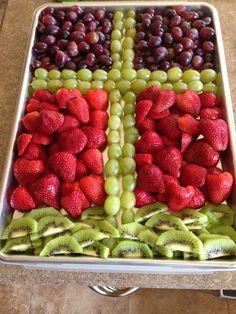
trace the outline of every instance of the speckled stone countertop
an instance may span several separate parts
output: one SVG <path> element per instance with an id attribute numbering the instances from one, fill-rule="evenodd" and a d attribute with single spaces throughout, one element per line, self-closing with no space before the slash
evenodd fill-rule
<path id="1" fill-rule="evenodd" d="M 166 288 L 181 289 L 236 289 L 236 271 L 217 271 L 210 273 L 202 273 L 194 274 L 193 271 L 186 274 L 180 273 L 175 273 L 173 269 L 171 274 L 167 274 L 162 272 L 141 272 L 137 273 L 115 272 L 101 272 L 85 271 L 81 272 L 75 271 L 58 271 L 54 269 L 46 270 L 33 269 L 14 265 L 0 264 L 0 284 L 5 283 L 49 283 L 53 284 L 68 283 L 78 283 L 88 285 L 127 287 Z M 0 32 L 0 120 L 0 169 L 2 170 L 9 135 L 11 128 L 15 105 L 19 89 L 19 85 L 31 22 L 34 10 L 40 5 L 47 2 L 43 0 L 9 0 Z M 235 32 L 236 0 L 227 1 L 217 0 L 207 1 L 216 6 L 219 12 L 220 16 L 224 42 L 230 83 L 233 103 L 236 104 L 236 87 L 235 83 L 236 71 L 236 41 Z"/>

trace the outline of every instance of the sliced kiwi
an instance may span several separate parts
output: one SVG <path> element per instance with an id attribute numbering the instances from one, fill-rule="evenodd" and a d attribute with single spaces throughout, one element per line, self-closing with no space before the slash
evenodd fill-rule
<path id="1" fill-rule="evenodd" d="M 95 242 L 91 244 L 85 248 L 84 247 L 83 254 L 86 255 L 100 257 L 106 259 L 108 256 L 110 251 L 108 247 L 96 241 Z"/>
<path id="2" fill-rule="evenodd" d="M 162 246 L 156 245 L 152 247 L 153 255 L 160 257 L 165 257 L 171 259 L 173 258 L 173 252 L 170 248 Z"/>
<path id="3" fill-rule="evenodd" d="M 82 248 L 76 240 L 71 236 L 65 235 L 67 236 L 60 236 L 48 242 L 41 252 L 40 251 L 40 256 L 46 256 L 59 255 L 63 254 L 64 255 L 79 254 L 83 253 L 83 249 Z"/>
<path id="4" fill-rule="evenodd" d="M 228 238 L 229 239 L 221 238 L 211 238 L 204 240 L 204 251 L 200 254 L 199 258 L 202 260 L 212 259 L 221 257 L 226 256 L 236 256 L 236 245 L 232 239 Z"/>
<path id="5" fill-rule="evenodd" d="M 86 229 L 90 229 L 91 227 L 90 225 L 82 222 L 78 222 L 74 223 L 74 227 L 71 229 L 72 234 L 77 232 L 78 231 Z"/>
<path id="6" fill-rule="evenodd" d="M 44 246 L 50 241 L 58 237 L 59 236 L 61 236 L 70 235 L 68 236 L 72 235 L 71 231 L 69 230 L 65 230 L 59 234 L 54 234 L 44 238 L 38 238 L 44 240 Z"/>
<path id="7" fill-rule="evenodd" d="M 146 230 L 145 226 L 142 225 L 136 222 L 131 223 L 122 225 L 118 228 L 120 235 L 122 238 L 131 239 L 138 239 L 138 235 L 142 230 Z"/>
<path id="8" fill-rule="evenodd" d="M 138 237 L 139 240 L 146 243 L 151 247 L 155 247 L 156 245 L 157 239 L 158 241 L 158 236 L 154 231 L 150 230 L 146 229 L 148 230 L 143 230 L 139 232 Z"/>
<path id="9" fill-rule="evenodd" d="M 207 229 L 203 228 L 199 229 L 197 229 L 193 230 L 194 234 L 198 236 L 202 234 L 209 234 L 209 231 Z"/>
<path id="10" fill-rule="evenodd" d="M 119 242 L 116 247 L 112 250 L 112 257 L 134 258 L 153 258 L 153 254 L 151 250 L 147 244 L 142 242 L 135 241 L 129 240 L 124 240 L 120 242 Z"/>
<path id="11" fill-rule="evenodd" d="M 187 231 L 188 229 L 185 225 L 181 220 L 180 218 L 167 214 L 163 213 L 159 213 L 157 214 L 156 214 L 150 218 L 148 220 L 145 224 L 146 226 L 159 230 L 168 230 L 172 229 L 179 230 Z"/>
<path id="12" fill-rule="evenodd" d="M 208 216 L 209 222 L 212 225 L 231 225 L 233 224 L 234 216 L 232 209 L 227 205 L 223 204 L 217 205 L 213 204 L 209 204 L 201 208 L 200 212 Z"/>
<path id="13" fill-rule="evenodd" d="M 35 249 L 39 247 L 42 247 L 43 246 L 43 242 L 40 238 L 38 239 L 37 239 L 33 241 L 32 242 L 32 247 Z"/>
<path id="14" fill-rule="evenodd" d="M 86 219 L 90 219 L 91 218 L 95 220 L 101 220 L 105 219 L 107 215 L 106 214 L 103 207 L 99 206 L 96 206 L 89 208 L 83 211 L 80 218 L 81 218 L 82 221 Z"/>
<path id="15" fill-rule="evenodd" d="M 134 217 L 135 215 L 132 209 L 123 209 L 121 217 L 121 220 L 122 224 L 126 224 L 129 223 L 134 222 Z"/>
<path id="16" fill-rule="evenodd" d="M 85 230 L 81 230 L 73 234 L 73 236 L 80 245 L 83 248 L 90 245 L 95 241 L 99 241 L 100 240 L 108 237 L 107 235 L 99 231 L 92 229 L 83 229 Z"/>
<path id="17" fill-rule="evenodd" d="M 196 255 L 192 253 L 187 252 L 183 252 L 183 259 L 185 260 L 194 259 L 198 259 L 198 255 Z"/>
<path id="18" fill-rule="evenodd" d="M 210 239 L 230 239 L 230 237 L 226 235 L 214 234 L 201 234 L 200 236 L 199 234 L 199 239 L 203 242 Z"/>
<path id="19" fill-rule="evenodd" d="M 152 204 L 141 207 L 138 209 L 135 215 L 135 222 L 141 222 L 145 221 L 152 216 L 156 214 L 167 210 L 167 205 L 163 203 L 158 202 L 153 204 Z"/>
<path id="20" fill-rule="evenodd" d="M 99 230 L 98 223 L 97 225 L 97 220 L 91 219 L 92 218 L 83 220 L 83 223 L 88 224 L 90 227 L 91 228 L 95 230 Z"/>
<path id="21" fill-rule="evenodd" d="M 184 224 L 186 224 L 189 230 L 201 229 L 203 227 L 207 226 L 208 222 L 208 217 L 204 214 L 200 212 L 193 209 L 186 209 L 181 212 L 177 213 L 174 213 L 173 215 L 179 218 L 183 221 Z"/>
<path id="22" fill-rule="evenodd" d="M 218 226 L 212 226 L 212 227 L 208 229 L 210 233 L 214 233 L 216 234 L 229 236 L 235 243 L 236 241 L 236 232 L 234 228 L 230 226 L 226 225 L 222 225 Z"/>
<path id="23" fill-rule="evenodd" d="M 119 243 L 119 239 L 117 238 L 105 238 L 101 240 L 101 243 L 110 249 L 111 252 L 115 246 Z"/>
<path id="24" fill-rule="evenodd" d="M 33 247 L 32 246 L 31 240 L 29 235 L 27 236 L 26 236 L 15 238 L 11 238 L 7 240 L 5 245 L 2 249 L 1 251 L 4 253 L 15 252 L 24 252 Z"/>
<path id="25" fill-rule="evenodd" d="M 43 248 L 41 247 L 36 248 L 34 250 L 34 254 L 35 256 L 39 256 Z"/>
<path id="26" fill-rule="evenodd" d="M 28 235 L 37 231 L 37 227 L 38 223 L 33 219 L 29 217 L 23 217 L 21 218 L 13 219 L 9 225 L 4 229 L 2 234 L 1 239 L 5 239 L 21 237 Z"/>
<path id="27" fill-rule="evenodd" d="M 43 207 L 35 209 L 34 209 L 30 211 L 30 212 L 25 215 L 25 217 L 30 217 L 35 220 L 38 221 L 42 218 L 44 217 L 51 216 L 62 216 L 62 215 L 59 211 L 52 207 Z"/>
<path id="28" fill-rule="evenodd" d="M 157 245 L 168 247 L 174 251 L 188 252 L 196 254 L 198 254 L 202 253 L 203 249 L 203 245 L 200 239 L 190 231 L 170 230 L 161 234 L 157 241 Z"/>
<path id="29" fill-rule="evenodd" d="M 105 220 L 101 221 L 98 221 L 97 223 L 99 228 L 101 232 L 110 237 L 120 237 L 120 234 L 117 228 L 116 228 L 111 224 L 107 221 Z"/>
<path id="30" fill-rule="evenodd" d="M 104 219 L 107 221 L 111 224 L 116 228 L 118 227 L 118 222 L 116 216 L 108 216 Z"/>

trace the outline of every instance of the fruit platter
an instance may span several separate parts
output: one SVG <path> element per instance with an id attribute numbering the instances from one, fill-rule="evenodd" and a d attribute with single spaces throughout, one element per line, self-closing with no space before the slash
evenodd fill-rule
<path id="1" fill-rule="evenodd" d="M 235 145 L 236 141 L 234 121 L 218 14 L 215 8 L 204 3 L 138 2 L 134 7 L 128 2 L 104 4 L 85 2 L 81 4 L 48 4 L 41 7 L 35 12 L 24 68 L 19 96 L 0 193 L 0 259 L 7 262 L 74 263 L 79 267 L 82 263 L 166 265 L 184 265 L 202 267 L 232 267 L 236 265 L 235 190 Z"/>

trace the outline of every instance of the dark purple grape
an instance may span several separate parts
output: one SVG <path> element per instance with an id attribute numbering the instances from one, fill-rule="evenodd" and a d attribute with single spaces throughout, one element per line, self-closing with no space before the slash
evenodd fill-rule
<path id="1" fill-rule="evenodd" d="M 72 61 L 68 61 L 67 63 L 66 61 L 65 67 L 66 69 L 75 70 L 76 70 L 76 64 Z"/>
<path id="2" fill-rule="evenodd" d="M 49 64 L 49 65 L 45 67 L 47 71 L 53 70 L 54 69 L 58 69 L 58 67 L 54 64 Z"/>
<path id="3" fill-rule="evenodd" d="M 41 61 L 37 60 L 33 60 L 31 64 L 31 71 L 37 70 L 36 69 L 41 67 Z"/>
<path id="4" fill-rule="evenodd" d="M 92 13 L 87 13 L 83 16 L 83 20 L 86 24 L 94 20 L 94 17 Z"/>
<path id="5" fill-rule="evenodd" d="M 188 21 L 193 21 L 199 18 L 199 14 L 197 12 L 191 11 L 186 12 L 188 11 L 184 12 L 183 17 Z"/>
<path id="6" fill-rule="evenodd" d="M 154 57 L 152 56 L 147 57 L 145 58 L 145 62 L 148 66 L 149 65 L 155 64 L 156 61 Z"/>
<path id="7" fill-rule="evenodd" d="M 158 66 L 155 64 L 151 64 L 153 65 L 148 66 L 148 68 L 150 71 L 154 71 L 158 70 Z"/>
<path id="8" fill-rule="evenodd" d="M 204 52 L 208 53 L 212 53 L 214 50 L 214 44 L 210 41 L 207 41 L 203 42 L 203 43 L 202 47 L 204 51 Z"/>
<path id="9" fill-rule="evenodd" d="M 187 51 L 185 51 L 181 53 L 179 57 L 179 62 L 182 66 L 186 66 L 187 65 L 191 62 L 192 58 L 192 56 L 191 52 Z"/>
<path id="10" fill-rule="evenodd" d="M 193 45 L 192 49 L 195 50 L 199 47 L 200 43 L 199 40 L 194 40 L 193 43 Z"/>
<path id="11" fill-rule="evenodd" d="M 68 43 L 69 41 L 65 39 L 61 39 L 57 41 L 57 45 L 60 49 L 61 50 L 66 50 L 67 48 Z"/>
<path id="12" fill-rule="evenodd" d="M 101 44 L 97 44 L 93 47 L 92 48 L 92 53 L 94 53 L 96 57 L 98 57 L 103 54 L 104 50 L 103 46 Z"/>
<path id="13" fill-rule="evenodd" d="M 136 31 L 139 32 L 143 31 L 143 28 L 141 23 L 137 23 L 136 26 Z"/>
<path id="14" fill-rule="evenodd" d="M 100 55 L 102 56 L 99 56 L 98 60 L 100 64 L 104 65 L 104 66 L 108 67 L 112 65 L 112 61 L 111 57 L 104 55 Z"/>
<path id="15" fill-rule="evenodd" d="M 202 69 L 213 69 L 214 67 L 213 63 L 209 62 L 203 64 Z"/>
<path id="16" fill-rule="evenodd" d="M 79 46 L 79 51 L 80 51 L 84 53 L 85 53 L 89 52 L 90 48 L 89 44 L 87 42 L 83 41 L 79 43 L 78 48 Z"/>
<path id="17" fill-rule="evenodd" d="M 173 8 L 175 8 L 177 14 L 181 16 L 183 16 L 183 15 L 186 10 L 186 6 L 184 5 L 177 5 Z"/>
<path id="18" fill-rule="evenodd" d="M 181 16 L 177 15 L 173 17 L 170 21 L 170 25 L 171 27 L 178 26 L 179 26 L 182 20 Z"/>
<path id="19" fill-rule="evenodd" d="M 45 25 L 43 23 L 39 22 L 37 26 L 37 31 L 40 33 L 44 33 L 46 29 Z"/>
<path id="20" fill-rule="evenodd" d="M 203 58 L 200 56 L 196 55 L 192 58 L 192 62 L 191 63 L 194 68 L 198 70 L 200 69 L 203 63 Z"/>
<path id="21" fill-rule="evenodd" d="M 169 10 L 168 8 L 165 12 L 166 17 L 168 17 L 170 19 L 177 15 L 176 10 L 171 8 Z"/>
<path id="22" fill-rule="evenodd" d="M 165 33 L 163 37 L 163 43 L 164 43 L 166 47 L 170 47 L 171 46 L 173 42 L 173 38 L 171 34 L 169 33 Z"/>
<path id="23" fill-rule="evenodd" d="M 74 41 L 69 41 L 68 45 L 67 46 L 67 50 L 68 54 L 70 57 L 74 57 L 78 55 L 79 53 L 79 49 L 77 43 Z"/>
<path id="24" fill-rule="evenodd" d="M 162 47 L 155 48 L 154 53 L 154 55 L 156 59 L 156 61 L 161 61 L 165 59 L 167 57 L 168 53 L 167 49 L 166 48 L 162 46 Z"/>
<path id="25" fill-rule="evenodd" d="M 185 35 L 187 35 L 185 36 L 193 40 L 198 39 L 199 35 L 199 33 L 197 29 L 196 28 L 192 28 L 187 30 Z"/>
<path id="26" fill-rule="evenodd" d="M 143 57 L 135 57 L 134 59 L 134 63 L 143 63 Z M 155 63 L 155 58 L 154 61 Z"/>
<path id="27" fill-rule="evenodd" d="M 175 53 L 173 48 L 169 48 L 168 51 L 167 60 L 170 61 L 174 59 Z"/>
<path id="28" fill-rule="evenodd" d="M 89 44 L 94 44 L 98 43 L 99 39 L 99 35 L 95 32 L 91 32 L 87 33 L 87 34 L 85 38 L 85 41 Z"/>
<path id="29" fill-rule="evenodd" d="M 180 27 L 176 26 L 171 29 L 171 34 L 172 36 L 175 41 L 178 41 L 182 38 L 183 34 L 183 33 Z"/>
<path id="30" fill-rule="evenodd" d="M 143 19 L 142 22 L 142 28 L 145 30 L 149 28 L 151 24 L 151 18 L 147 18 L 147 17 Z"/>
<path id="31" fill-rule="evenodd" d="M 65 12 L 61 10 L 57 11 L 56 10 L 54 17 L 55 15 L 56 20 L 61 23 L 62 22 L 65 20 Z"/>
<path id="32" fill-rule="evenodd" d="M 44 42 L 49 46 L 53 46 L 56 42 L 56 38 L 55 37 L 51 35 L 47 35 L 46 37 L 45 35 Z"/>
<path id="33" fill-rule="evenodd" d="M 76 13 L 78 17 L 81 17 L 83 13 L 83 9 L 80 7 L 76 5 L 73 5 L 71 8 L 72 11 Z"/>
<path id="34" fill-rule="evenodd" d="M 85 31 L 86 27 L 85 26 L 82 22 L 77 22 L 79 23 L 76 23 L 74 27 L 74 31 L 86 32 Z"/>
<path id="35" fill-rule="evenodd" d="M 79 31 L 75 31 L 71 33 L 71 40 L 75 41 L 78 45 L 81 41 L 83 41 L 85 37 L 85 36 L 84 32 Z"/>
<path id="36" fill-rule="evenodd" d="M 149 39 L 148 44 L 150 48 L 154 48 L 160 46 L 160 45 L 162 42 L 161 38 L 158 36 L 151 36 Z"/>
<path id="37" fill-rule="evenodd" d="M 50 53 L 54 58 L 56 55 L 57 51 L 61 50 L 60 49 L 58 46 L 54 46 L 50 48 Z"/>
<path id="38" fill-rule="evenodd" d="M 64 66 L 66 62 L 66 54 L 62 51 L 58 51 L 56 55 L 55 60 L 56 65 L 58 65 L 60 67 Z"/>
<path id="39" fill-rule="evenodd" d="M 71 21 L 65 21 L 62 26 L 61 29 L 63 31 L 71 31 L 72 29 L 72 25 Z"/>
<path id="40" fill-rule="evenodd" d="M 112 24 L 108 19 L 104 19 L 102 26 L 102 32 L 105 34 L 110 33 L 112 29 Z"/>
<path id="41" fill-rule="evenodd" d="M 179 43 L 175 45 L 174 48 L 175 53 L 178 55 L 182 52 L 183 52 L 184 48 L 182 44 L 180 43 Z"/>
<path id="42" fill-rule="evenodd" d="M 162 23 L 163 19 L 162 16 L 158 14 L 156 14 L 153 18 L 154 23 L 156 21 L 161 21 Z"/>
<path id="43" fill-rule="evenodd" d="M 145 32 L 138 32 L 136 35 L 136 43 L 145 38 Z"/>
<path id="44" fill-rule="evenodd" d="M 46 15 L 42 17 L 42 23 L 46 26 L 51 25 L 55 25 L 57 22 L 55 18 L 53 16 L 49 15 Z"/>
<path id="45" fill-rule="evenodd" d="M 106 13 L 105 11 L 105 18 L 111 21 L 112 21 L 113 17 L 113 13 L 111 11 L 107 11 Z"/>
<path id="46" fill-rule="evenodd" d="M 88 33 L 89 32 L 94 32 L 96 30 L 97 26 L 95 21 L 93 21 L 89 22 L 89 24 L 87 26 Z"/>
<path id="47" fill-rule="evenodd" d="M 185 49 L 189 49 L 193 48 L 193 41 L 189 38 L 185 37 L 180 40 L 180 41 L 184 48 Z"/>
<path id="48" fill-rule="evenodd" d="M 147 41 L 143 40 L 142 40 L 140 41 L 139 41 L 136 47 L 138 47 L 136 48 L 142 52 L 147 51 L 149 48 Z"/>
<path id="49" fill-rule="evenodd" d="M 106 37 L 102 32 L 98 32 L 99 39 L 98 43 L 101 44 L 103 44 L 105 42 L 106 38 Z"/>
<path id="50" fill-rule="evenodd" d="M 105 10 L 103 9 L 97 9 L 94 14 L 96 20 L 97 19 L 99 21 L 103 20 L 105 16 Z"/>
<path id="51" fill-rule="evenodd" d="M 163 17 L 162 21 L 163 25 L 164 28 L 164 26 L 169 27 L 170 22 L 168 18 L 167 17 Z"/>
<path id="52" fill-rule="evenodd" d="M 110 41 L 108 40 L 106 40 L 104 44 L 103 43 L 104 48 L 108 49 L 110 46 Z"/>
<path id="53" fill-rule="evenodd" d="M 162 21 L 156 20 L 158 21 L 153 22 L 150 27 L 150 30 L 153 35 L 156 35 L 157 31 L 161 28 L 162 24 Z"/>
<path id="54" fill-rule="evenodd" d="M 152 17 L 153 17 L 155 13 L 155 9 L 151 7 L 147 9 L 146 8 L 146 13 L 147 13 Z"/>
<path id="55" fill-rule="evenodd" d="M 192 24 L 192 26 L 198 30 L 202 30 L 200 29 L 206 26 L 206 22 L 205 24 L 204 20 L 195 20 Z"/>
<path id="56" fill-rule="evenodd" d="M 53 15 L 54 11 L 54 8 L 50 7 L 45 8 L 42 12 L 42 14 L 43 16 L 48 15 Z"/>
<path id="57" fill-rule="evenodd" d="M 78 17 L 77 18 L 77 13 L 73 11 L 70 11 L 66 13 L 65 18 L 66 21 L 71 21 L 69 22 L 74 23 L 76 22 Z"/>
<path id="58" fill-rule="evenodd" d="M 96 58 L 94 54 L 93 53 L 89 53 L 86 55 L 86 59 L 85 60 L 87 65 L 89 66 L 93 66 L 95 64 L 96 60 Z"/>
<path id="59" fill-rule="evenodd" d="M 164 29 L 163 28 L 159 28 L 155 33 L 154 35 L 158 36 L 162 38 L 164 34 Z"/>
<path id="60" fill-rule="evenodd" d="M 207 53 L 206 55 L 205 53 L 204 60 L 206 62 L 212 62 L 213 58 L 213 55 L 209 53 Z"/>
<path id="61" fill-rule="evenodd" d="M 167 61 L 163 61 L 160 66 L 160 69 L 164 71 L 167 71 L 170 67 L 170 63 Z"/>
<path id="62" fill-rule="evenodd" d="M 94 72 L 95 71 L 101 68 L 100 67 L 100 66 L 96 64 L 92 66 L 91 65 L 90 70 Z"/>
<path id="63" fill-rule="evenodd" d="M 186 21 L 182 21 L 184 22 L 181 22 L 180 27 L 184 33 L 186 33 L 188 29 L 192 28 L 191 27 L 191 23 Z"/>
<path id="64" fill-rule="evenodd" d="M 109 57 L 110 57 L 110 52 L 108 48 L 104 48 L 103 54 L 101 54 Z"/>
<path id="65" fill-rule="evenodd" d="M 134 64 L 134 67 L 136 71 L 143 68 L 143 65 L 141 64 Z"/>
<path id="66" fill-rule="evenodd" d="M 195 50 L 195 55 L 203 56 L 204 52 L 203 49 L 199 48 Z"/>
<path id="67" fill-rule="evenodd" d="M 206 25 L 210 25 L 212 21 L 211 17 L 207 17 L 203 18 L 203 20 L 204 21 Z"/>
<path id="68" fill-rule="evenodd" d="M 59 38 L 64 39 L 69 39 L 70 36 L 70 32 L 68 31 L 60 31 L 59 34 Z"/>
<path id="69" fill-rule="evenodd" d="M 43 57 L 41 61 L 41 65 L 44 69 L 45 68 L 51 64 L 51 61 L 49 57 L 45 57 L 44 58 Z"/>
<path id="70" fill-rule="evenodd" d="M 200 33 L 200 37 L 205 40 L 209 40 L 211 39 L 215 36 L 215 32 L 213 28 L 209 27 L 205 27 L 201 29 Z"/>
<path id="71" fill-rule="evenodd" d="M 80 61 L 77 65 L 77 69 L 83 69 L 88 67 L 85 60 Z"/>
<path id="72" fill-rule="evenodd" d="M 60 30 L 59 26 L 55 25 L 50 25 L 46 27 L 46 34 L 50 35 L 54 35 L 54 36 L 58 35 L 58 34 Z"/>
<path id="73" fill-rule="evenodd" d="M 40 54 L 46 52 L 48 47 L 48 45 L 46 43 L 42 42 L 36 42 L 34 45 L 33 49 L 34 51 L 35 52 Z"/>
<path id="74" fill-rule="evenodd" d="M 171 69 L 173 67 L 180 67 L 180 64 L 176 62 L 173 62 L 173 60 L 170 64 Z"/>

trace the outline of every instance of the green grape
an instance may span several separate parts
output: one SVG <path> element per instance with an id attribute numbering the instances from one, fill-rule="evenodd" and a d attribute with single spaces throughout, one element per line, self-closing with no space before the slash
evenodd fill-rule
<path id="1" fill-rule="evenodd" d="M 116 116 L 121 117 L 123 112 L 123 109 L 121 104 L 119 103 L 113 103 L 110 107 L 110 115 L 118 115 Z"/>
<path id="2" fill-rule="evenodd" d="M 160 81 L 158 82 L 163 83 L 167 81 L 167 73 L 165 71 L 159 70 L 155 70 L 157 71 L 153 71 L 151 74 L 151 80 L 156 81 Z"/>
<path id="3" fill-rule="evenodd" d="M 135 143 L 139 137 L 139 133 L 137 129 L 138 128 L 132 127 L 131 127 L 127 129 L 126 128 L 124 136 L 125 142 L 130 143 Z"/>
<path id="4" fill-rule="evenodd" d="M 104 209 L 107 215 L 112 216 L 116 215 L 119 212 L 120 208 L 120 198 L 117 196 L 109 195 L 106 199 L 104 205 Z"/>
<path id="5" fill-rule="evenodd" d="M 133 17 L 129 17 L 125 19 L 124 20 L 124 28 L 127 29 L 134 27 L 136 23 L 134 18 Z"/>
<path id="6" fill-rule="evenodd" d="M 120 129 L 121 121 L 119 117 L 115 115 L 111 115 L 108 120 L 108 127 L 112 130 L 116 130 Z"/>
<path id="7" fill-rule="evenodd" d="M 111 40 L 110 48 L 112 52 L 112 53 L 116 53 L 121 51 L 122 49 L 121 42 L 118 40 L 113 40 L 112 42 Z"/>
<path id="8" fill-rule="evenodd" d="M 130 49 L 125 49 L 127 50 L 123 50 L 122 53 L 122 57 L 123 61 L 133 61 L 135 55 L 134 50 Z"/>
<path id="9" fill-rule="evenodd" d="M 109 99 L 111 103 L 115 103 L 120 101 L 121 99 L 121 95 L 119 90 L 117 89 L 115 89 L 111 91 L 109 95 Z"/>
<path id="10" fill-rule="evenodd" d="M 148 81 L 149 81 L 151 74 L 150 70 L 146 69 L 139 69 L 137 72 L 137 78 L 140 79 L 141 79 L 147 82 Z"/>
<path id="11" fill-rule="evenodd" d="M 129 92 L 125 93 L 124 97 L 124 101 L 127 103 L 135 103 L 136 99 L 136 95 L 131 91 L 127 91 Z"/>
<path id="12" fill-rule="evenodd" d="M 131 103 L 126 103 L 123 110 L 124 111 L 124 115 L 133 114 L 135 111 L 135 104 Z"/>
<path id="13" fill-rule="evenodd" d="M 119 162 L 115 159 L 109 159 L 106 164 L 105 166 L 105 170 L 106 176 L 118 176 L 119 174 Z"/>
<path id="14" fill-rule="evenodd" d="M 146 81 L 142 79 L 138 79 L 134 81 L 133 81 L 131 85 L 132 90 L 135 94 L 139 94 L 141 92 L 146 89 L 146 85 L 147 85 Z"/>
<path id="15" fill-rule="evenodd" d="M 130 91 L 131 86 L 131 82 L 127 80 L 121 80 L 117 82 L 116 83 L 116 87 L 120 92 L 122 95 L 126 93 L 129 89 Z"/>
<path id="16" fill-rule="evenodd" d="M 91 84 L 91 88 L 94 89 L 103 89 L 103 82 L 101 81 L 92 81 Z"/>
<path id="17" fill-rule="evenodd" d="M 129 115 L 125 115 L 123 119 L 123 125 L 124 129 L 127 129 L 131 127 L 135 126 L 135 119 L 133 115 L 131 114 L 127 114 Z"/>
<path id="18" fill-rule="evenodd" d="M 78 81 L 77 88 L 82 94 L 86 94 L 87 92 L 91 87 L 91 86 L 90 82 L 86 81 Z"/>
<path id="19" fill-rule="evenodd" d="M 89 83 L 92 79 L 92 72 L 88 69 L 82 69 L 78 71 L 77 74 L 77 79 L 83 81 L 89 81 Z"/>
<path id="20" fill-rule="evenodd" d="M 107 80 L 107 72 L 103 70 L 99 69 L 97 69 L 97 70 L 93 72 L 92 77 L 93 75 L 93 80 L 99 81 L 103 81 Z"/>
<path id="21" fill-rule="evenodd" d="M 70 79 L 75 79 L 76 77 L 76 72 L 72 70 L 66 69 L 64 69 L 61 73 L 62 80 L 63 79 L 65 80 Z"/>
<path id="22" fill-rule="evenodd" d="M 136 200 L 135 195 L 133 192 L 128 191 L 124 191 L 121 196 L 120 203 L 122 208 L 127 209 L 132 209 L 135 205 Z"/>
<path id="23" fill-rule="evenodd" d="M 134 67 L 134 65 L 132 61 L 126 61 L 124 62 L 123 63 L 121 69 L 121 70 L 128 69 L 133 69 Z"/>
<path id="24" fill-rule="evenodd" d="M 125 157 L 120 160 L 120 168 L 123 175 L 132 174 L 135 172 L 136 164 L 134 159 L 130 157 Z"/>
<path id="25" fill-rule="evenodd" d="M 126 15 L 128 17 L 130 17 L 135 18 L 135 16 L 136 14 L 134 10 L 129 10 Z"/>
<path id="26" fill-rule="evenodd" d="M 202 70 L 200 74 L 200 78 L 203 83 L 208 83 L 212 82 L 216 80 L 217 75 L 216 71 L 215 71 L 212 69 L 206 69 Z"/>
<path id="27" fill-rule="evenodd" d="M 59 70 L 53 69 L 48 72 L 48 77 L 50 80 L 59 79 L 60 79 L 61 75 L 61 72 Z"/>
<path id="28" fill-rule="evenodd" d="M 28 93 L 29 97 L 32 97 L 34 92 L 34 88 L 33 90 L 31 83 L 28 87 Z"/>
<path id="29" fill-rule="evenodd" d="M 122 69 L 121 75 L 124 80 L 133 81 L 135 79 L 136 79 L 137 74 L 135 70 L 133 69 L 124 69 L 123 71 Z"/>
<path id="30" fill-rule="evenodd" d="M 115 130 L 110 130 L 107 137 L 107 140 L 109 144 L 113 144 L 121 142 L 120 141 L 120 135 L 119 131 Z"/>
<path id="31" fill-rule="evenodd" d="M 47 81 L 41 79 L 37 79 L 37 80 L 32 81 L 31 85 L 33 89 L 33 90 L 46 89 L 47 87 Z"/>
<path id="32" fill-rule="evenodd" d="M 209 91 L 215 93 L 213 94 L 217 94 L 218 90 L 218 88 L 214 83 L 210 82 L 211 83 L 204 84 L 203 89 L 203 91 Z"/>
<path id="33" fill-rule="evenodd" d="M 202 91 L 203 87 L 203 83 L 200 81 L 193 81 L 188 84 L 188 89 L 192 90 L 198 93 Z"/>
<path id="34" fill-rule="evenodd" d="M 123 176 L 122 180 L 122 184 L 123 190 L 128 191 L 132 191 L 130 192 L 134 191 L 134 190 L 136 186 L 136 180 L 134 176 L 130 174 L 126 174 L 128 175 Z"/>
<path id="35" fill-rule="evenodd" d="M 174 68 L 170 68 L 167 72 L 167 76 L 168 80 L 172 82 L 176 82 L 180 80 L 182 76 L 182 70 L 178 67 L 172 67 Z"/>
<path id="36" fill-rule="evenodd" d="M 114 29 L 121 30 L 123 29 L 123 23 L 120 19 L 119 21 L 115 21 L 114 25 Z"/>
<path id="37" fill-rule="evenodd" d="M 122 224 L 126 224 L 129 223 L 134 222 L 134 219 L 135 215 L 132 209 L 123 209 L 121 219 Z"/>
<path id="38" fill-rule="evenodd" d="M 125 143 L 122 149 L 122 156 L 125 157 L 131 157 L 133 158 L 135 154 L 135 146 L 133 144 L 129 143 Z"/>
<path id="39" fill-rule="evenodd" d="M 105 181 L 105 187 L 104 185 L 105 190 L 108 195 L 117 195 L 119 193 L 120 185 L 118 179 L 114 176 L 108 176 Z"/>
<path id="40" fill-rule="evenodd" d="M 39 68 L 35 70 L 34 74 L 37 79 L 39 79 L 46 80 L 48 76 L 48 71 L 46 69 L 42 68 Z"/>
<path id="41" fill-rule="evenodd" d="M 113 53 L 111 56 L 113 62 L 120 61 L 120 54 L 118 53 Z"/>
<path id="42" fill-rule="evenodd" d="M 136 37 L 136 29 L 134 28 L 129 28 L 125 33 L 125 37 L 129 37 L 133 39 L 137 38 Z"/>
<path id="43" fill-rule="evenodd" d="M 151 87 L 152 86 L 156 86 L 160 87 L 161 85 L 162 84 L 158 81 L 149 81 L 147 84 L 147 88 Z"/>
<path id="44" fill-rule="evenodd" d="M 173 90 L 173 85 L 170 83 L 165 83 L 161 85 L 161 90 Z"/>
<path id="45" fill-rule="evenodd" d="M 129 37 L 128 37 L 124 38 L 124 39 L 122 43 L 122 48 L 126 50 L 127 49 L 133 49 L 134 47 L 134 42 L 133 38 Z"/>
<path id="46" fill-rule="evenodd" d="M 122 150 L 120 145 L 115 143 L 108 146 L 108 155 L 109 159 L 119 159 L 122 155 Z"/>
<path id="47" fill-rule="evenodd" d="M 186 83 L 182 82 L 177 82 L 173 84 L 173 89 L 175 93 L 179 93 L 183 92 L 188 89 L 188 85 Z"/>
<path id="48" fill-rule="evenodd" d="M 124 16 L 124 13 L 121 11 L 116 11 L 114 14 L 114 19 L 115 21 L 122 20 Z"/>
<path id="49" fill-rule="evenodd" d="M 184 82 L 188 84 L 189 83 L 193 81 L 199 81 L 200 79 L 200 73 L 198 71 L 191 69 L 189 69 L 185 71 L 184 70 L 182 78 Z"/>
<path id="50" fill-rule="evenodd" d="M 76 79 L 68 79 L 64 81 L 63 84 L 63 85 L 66 89 L 71 90 L 76 88 L 77 84 L 78 83 Z"/>
<path id="51" fill-rule="evenodd" d="M 121 73 L 120 71 L 116 69 L 113 69 L 109 71 L 108 74 L 108 79 L 109 79 L 115 82 L 119 81 L 121 78 Z"/>
<path id="52" fill-rule="evenodd" d="M 61 88 L 63 87 L 63 82 L 60 80 L 49 80 L 47 86 L 48 90 L 51 92 L 55 92 Z"/>
<path id="53" fill-rule="evenodd" d="M 114 29 L 111 34 L 111 39 L 114 40 L 120 40 L 122 37 L 122 32 L 121 34 L 120 30 L 116 29 Z"/>
<path id="54" fill-rule="evenodd" d="M 110 80 L 106 80 L 104 83 L 104 86 L 103 86 L 106 91 L 109 92 L 114 89 L 115 89 L 116 85 L 114 81 Z"/>
<path id="55" fill-rule="evenodd" d="M 118 224 L 116 216 L 108 216 L 104 219 L 107 221 L 115 227 L 117 228 L 118 226 Z M 115 238 L 106 238 L 110 241 L 113 241 L 113 243 L 117 243 L 117 239 Z"/>
<path id="56" fill-rule="evenodd" d="M 115 69 L 120 70 L 122 66 L 122 63 L 119 61 L 115 61 L 112 66 L 112 69 Z"/>

